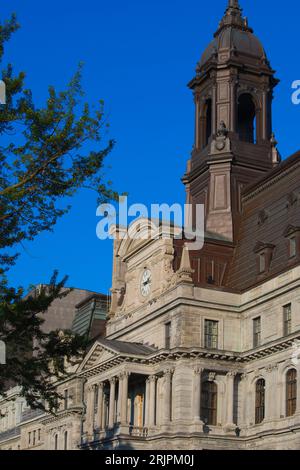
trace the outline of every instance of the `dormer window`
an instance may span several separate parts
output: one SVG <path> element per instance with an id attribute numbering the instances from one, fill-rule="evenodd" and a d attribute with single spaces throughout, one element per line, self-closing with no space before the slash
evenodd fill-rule
<path id="1" fill-rule="evenodd" d="M 261 242 L 258 242 L 255 247 L 254 251 L 257 256 L 257 270 L 259 275 L 267 274 L 269 272 L 273 255 L 274 249 L 275 249 L 275 245 L 269 244 L 265 244 Z"/>
<path id="2" fill-rule="evenodd" d="M 265 253 L 261 253 L 259 256 L 259 272 L 260 274 L 265 272 L 266 270 L 266 255 Z"/>
<path id="3" fill-rule="evenodd" d="M 299 256 L 300 252 L 300 227 L 296 227 L 291 225 L 290 224 L 284 233 L 285 238 L 287 239 L 288 249 L 288 255 L 289 259 L 293 260 Z"/>
<path id="4" fill-rule="evenodd" d="M 297 246 L 296 239 L 297 238 L 293 237 L 289 240 L 289 254 L 290 258 L 292 258 L 296 257 L 297 251 Z"/>

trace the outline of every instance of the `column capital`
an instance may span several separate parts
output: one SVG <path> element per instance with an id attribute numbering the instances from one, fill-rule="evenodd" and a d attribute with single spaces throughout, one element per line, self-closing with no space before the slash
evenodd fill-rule
<path id="1" fill-rule="evenodd" d="M 216 372 L 210 372 L 208 376 L 208 381 L 210 382 L 214 382 L 216 378 L 216 374 L 217 376 Z"/>
<path id="2" fill-rule="evenodd" d="M 265 369 L 267 373 L 272 373 L 273 371 L 278 369 L 278 364 L 273 365 L 271 364 L 269 365 L 265 368 Z"/>
<path id="3" fill-rule="evenodd" d="M 174 369 L 170 368 L 166 369 L 164 371 L 164 376 L 170 376 L 174 373 Z"/>
<path id="4" fill-rule="evenodd" d="M 226 375 L 226 377 L 231 378 L 235 378 L 237 375 L 238 374 L 237 371 L 229 371 Z"/>
<path id="5" fill-rule="evenodd" d="M 109 379 L 110 384 L 112 385 L 116 384 L 117 378 L 115 377 L 113 377 Z"/>
<path id="6" fill-rule="evenodd" d="M 194 369 L 194 375 L 201 375 L 204 371 L 205 369 L 199 366 L 200 367 L 196 366 Z"/>
<path id="7" fill-rule="evenodd" d="M 148 380 L 151 384 L 151 382 L 154 383 L 156 382 L 157 378 L 157 376 L 156 375 L 153 375 L 149 376 Z"/>
<path id="8" fill-rule="evenodd" d="M 131 374 L 131 372 L 125 371 L 123 373 L 122 371 L 119 375 L 119 379 L 123 380 L 121 379 L 125 378 L 129 378 Z"/>
<path id="9" fill-rule="evenodd" d="M 104 382 L 102 381 L 103 382 L 99 382 L 98 385 L 99 389 L 103 389 L 104 387 Z"/>

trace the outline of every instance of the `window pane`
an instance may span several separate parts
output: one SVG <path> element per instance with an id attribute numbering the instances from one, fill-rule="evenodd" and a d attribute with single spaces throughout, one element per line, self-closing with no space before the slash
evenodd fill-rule
<path id="1" fill-rule="evenodd" d="M 218 322 L 216 321 L 206 320 L 205 323 L 205 347 L 209 349 L 218 349 Z"/>
<path id="2" fill-rule="evenodd" d="M 288 417 L 292 416 L 296 413 L 297 403 L 297 372 L 295 369 L 291 369 L 293 370 L 288 371 L 287 375 L 286 384 L 286 413 Z"/>
<path id="3" fill-rule="evenodd" d="M 260 264 L 260 273 L 262 273 L 266 271 L 266 256 L 264 252 L 262 255 L 261 253 L 259 258 Z"/>
<path id="4" fill-rule="evenodd" d="M 264 421 L 265 415 L 265 381 L 262 379 L 256 383 L 256 395 L 255 416 L 255 422 L 256 424 L 260 424 Z"/>
<path id="5" fill-rule="evenodd" d="M 284 335 L 290 335 L 292 332 L 292 313 L 291 304 L 290 304 L 284 307 Z"/>
<path id="6" fill-rule="evenodd" d="M 256 347 L 260 346 L 261 342 L 261 318 L 258 318 L 253 320 L 253 339 L 254 347 Z"/>
<path id="7" fill-rule="evenodd" d="M 291 258 L 296 256 L 297 252 L 297 247 L 296 240 L 297 239 L 293 238 L 291 239 L 290 240 L 290 256 Z"/>
<path id="8" fill-rule="evenodd" d="M 217 385 L 213 382 L 206 382 L 202 384 L 201 410 L 201 418 L 205 424 L 215 426 L 217 425 Z"/>

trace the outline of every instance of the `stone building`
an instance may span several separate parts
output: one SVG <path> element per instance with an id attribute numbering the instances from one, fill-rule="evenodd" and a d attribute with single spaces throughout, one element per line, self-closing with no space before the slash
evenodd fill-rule
<path id="1" fill-rule="evenodd" d="M 229 0 L 228 6 L 211 43 L 205 51 L 197 67 L 195 78 L 189 84 L 195 99 L 195 144 L 183 179 L 189 205 L 205 205 L 205 242 L 202 251 L 189 251 L 187 241 L 177 239 L 182 228 L 172 227 L 172 237 L 166 235 L 167 227 L 161 222 L 155 237 L 145 236 L 133 240 L 124 229 L 116 228 L 113 257 L 114 263 L 111 306 L 106 327 L 106 337 L 95 340 L 80 365 L 69 380 L 57 385 L 65 397 L 57 416 L 39 416 L 20 426 L 20 438 L 11 437 L 11 447 L 28 448 L 34 432 L 40 430 L 40 442 L 34 448 L 67 449 L 295 449 L 300 447 L 300 244 L 300 152 L 281 162 L 272 128 L 272 108 L 273 90 L 278 82 L 263 47 L 244 18 L 237 0 Z M 144 235 L 149 233 L 149 221 L 142 219 L 132 223 L 131 230 Z M 0 448 L 9 448 L 8 439 L 2 445 L 0 436 Z"/>

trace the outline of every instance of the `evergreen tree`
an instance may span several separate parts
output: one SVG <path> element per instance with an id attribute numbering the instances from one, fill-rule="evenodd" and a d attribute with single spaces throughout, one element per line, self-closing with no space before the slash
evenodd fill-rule
<path id="1" fill-rule="evenodd" d="M 53 410 L 57 397 L 51 378 L 53 373 L 62 378 L 66 373 L 64 357 L 70 359 L 76 357 L 84 346 L 84 340 L 67 332 L 56 331 L 46 335 L 42 330 L 43 315 L 54 300 L 69 293 L 64 288 L 66 279 L 58 283 L 56 272 L 49 285 L 33 295 L 24 296 L 24 290 L 10 287 L 7 280 L 7 272 L 18 258 L 17 245 L 34 238 L 43 231 L 53 230 L 56 223 L 71 207 L 63 203 L 83 187 L 95 189 L 100 201 L 115 198 L 116 194 L 110 190 L 110 183 L 105 183 L 103 174 L 105 157 L 112 151 L 115 142 L 106 139 L 107 122 L 104 113 L 104 102 L 100 101 L 96 110 L 91 111 L 89 105 L 83 102 L 83 92 L 81 86 L 81 66 L 74 76 L 65 91 L 57 92 L 54 87 L 49 87 L 49 96 L 44 107 L 35 106 L 32 92 L 25 85 L 25 73 L 15 73 L 12 64 L 7 64 L 2 72 L 2 79 L 6 86 L 6 105 L 0 105 L 0 134 L 3 141 L 0 147 L 0 340 L 5 342 L 7 349 L 7 364 L 0 367 L 0 394 L 4 392 L 7 383 L 14 382 L 22 387 L 22 392 L 32 407 L 41 406 L 41 401 L 46 401 Z M 14 15 L 0 27 L 0 62 L 3 62 L 5 42 L 20 28 Z"/>

